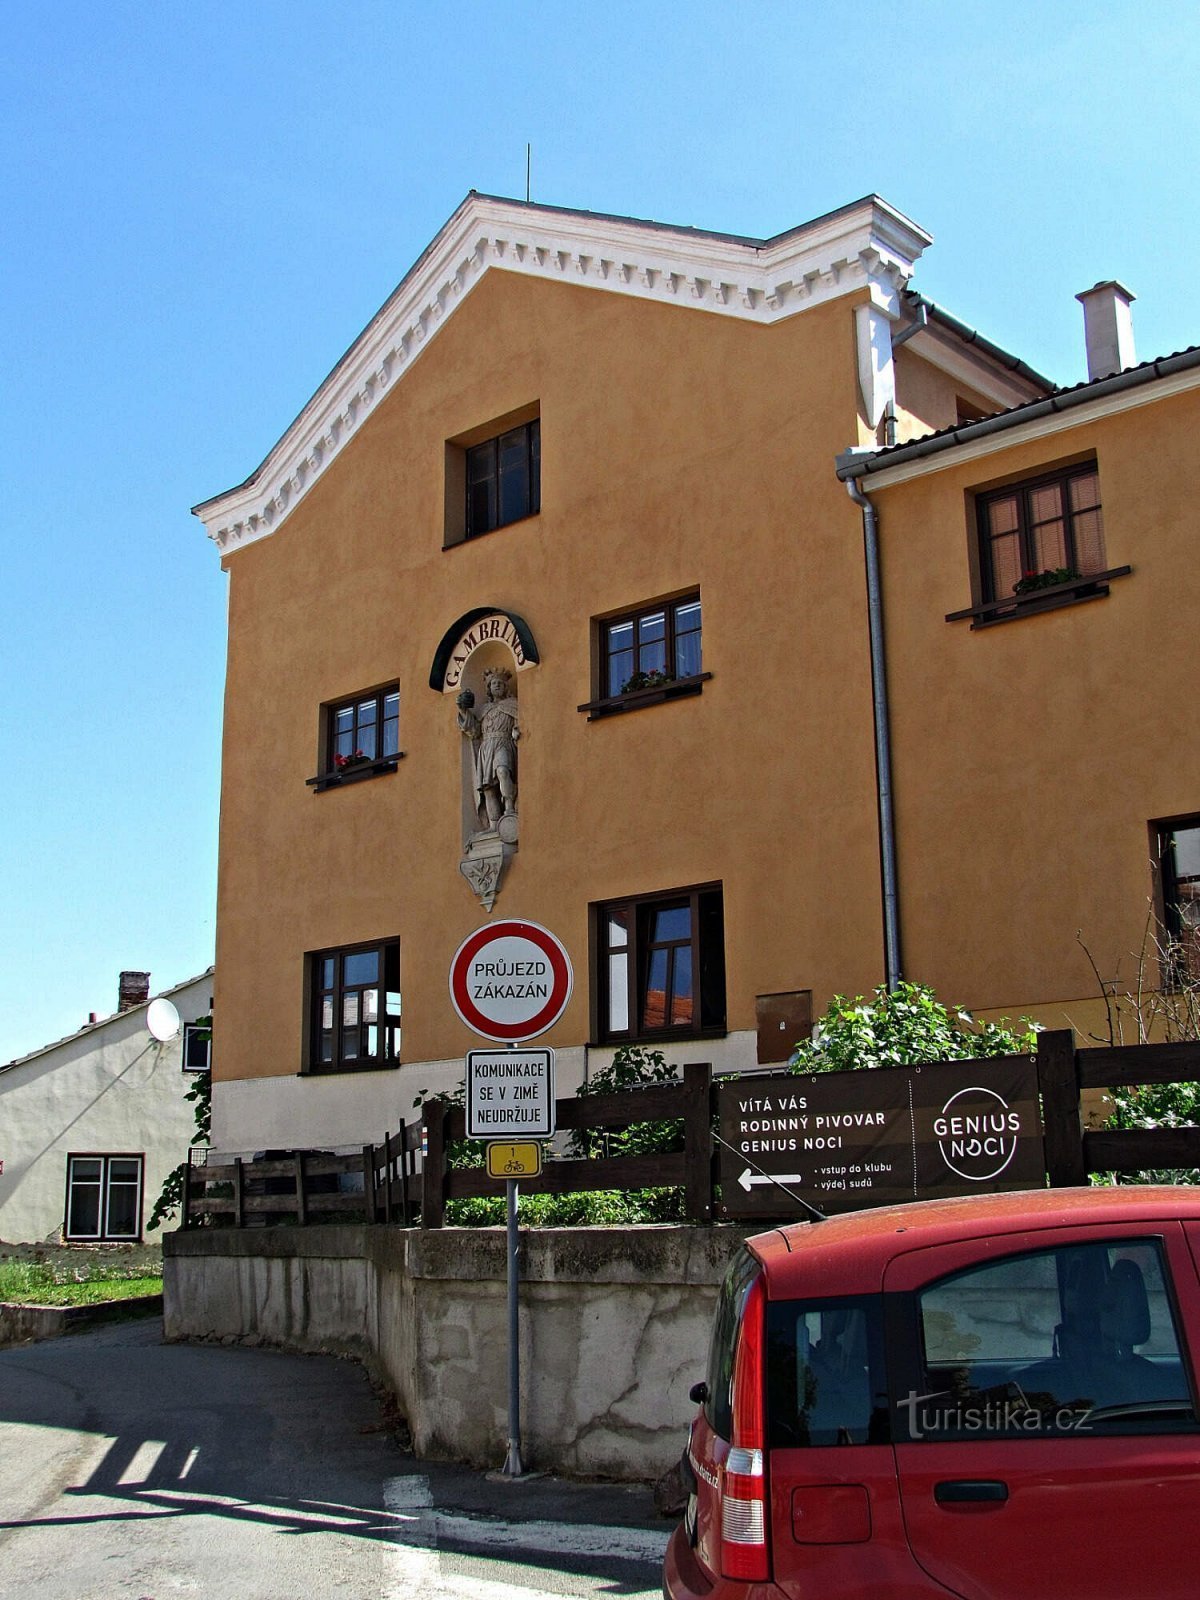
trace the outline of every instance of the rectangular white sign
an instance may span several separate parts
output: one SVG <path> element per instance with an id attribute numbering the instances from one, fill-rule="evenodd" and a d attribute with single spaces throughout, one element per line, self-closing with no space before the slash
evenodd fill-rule
<path id="1" fill-rule="evenodd" d="M 552 1049 L 508 1049 L 498 1048 L 469 1051 L 466 1058 L 467 1137 L 492 1139 L 549 1137 L 555 1132 L 554 1053 Z"/>

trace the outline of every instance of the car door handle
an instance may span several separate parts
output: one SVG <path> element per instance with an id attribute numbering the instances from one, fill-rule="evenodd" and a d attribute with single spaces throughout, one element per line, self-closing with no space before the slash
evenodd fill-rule
<path id="1" fill-rule="evenodd" d="M 1009 1494 L 1007 1483 L 998 1480 L 946 1480 L 936 1484 L 934 1490 L 935 1501 L 939 1504 L 952 1504 L 972 1502 L 988 1502 L 999 1503 L 1007 1501 Z"/>

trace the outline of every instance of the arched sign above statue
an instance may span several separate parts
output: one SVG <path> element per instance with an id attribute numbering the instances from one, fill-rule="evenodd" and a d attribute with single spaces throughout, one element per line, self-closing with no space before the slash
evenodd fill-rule
<path id="1" fill-rule="evenodd" d="M 540 662 L 536 642 L 523 618 L 494 608 L 479 608 L 465 614 L 444 634 L 436 652 L 430 674 L 430 688 L 455 696 L 456 724 L 461 750 L 461 805 L 463 854 L 458 869 L 490 913 L 505 871 L 519 844 L 519 741 L 529 733 L 520 716 L 517 675 Z"/>
<path id="2" fill-rule="evenodd" d="M 436 650 L 429 678 L 430 687 L 442 693 L 458 692 L 472 656 L 485 647 L 498 643 L 505 645 L 518 672 L 539 663 L 538 649 L 532 633 L 524 619 L 515 614 L 495 608 L 483 607 L 467 612 L 445 632 Z"/>

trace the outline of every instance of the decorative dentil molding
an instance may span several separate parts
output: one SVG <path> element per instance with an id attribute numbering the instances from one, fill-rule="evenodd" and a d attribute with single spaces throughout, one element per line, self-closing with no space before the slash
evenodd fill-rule
<path id="1" fill-rule="evenodd" d="M 271 534 L 328 467 L 386 394 L 488 271 L 502 270 L 768 325 L 847 294 L 869 289 L 871 302 L 891 318 L 899 314 L 901 292 L 932 236 L 874 195 L 766 241 L 743 239 L 471 194 L 467 197 L 251 477 L 242 484 L 192 508 L 222 554 Z"/>

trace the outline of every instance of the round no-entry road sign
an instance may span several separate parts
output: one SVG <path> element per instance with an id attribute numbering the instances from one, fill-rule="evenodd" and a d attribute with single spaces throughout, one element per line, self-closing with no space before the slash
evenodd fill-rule
<path id="1" fill-rule="evenodd" d="M 452 1001 L 460 1018 L 472 1031 L 492 1041 L 525 1042 L 550 1029 L 563 1013 L 573 990 L 573 971 L 567 951 L 557 937 L 536 923 L 507 919 L 476 930 L 461 944 L 451 964 L 449 984 Z"/>

